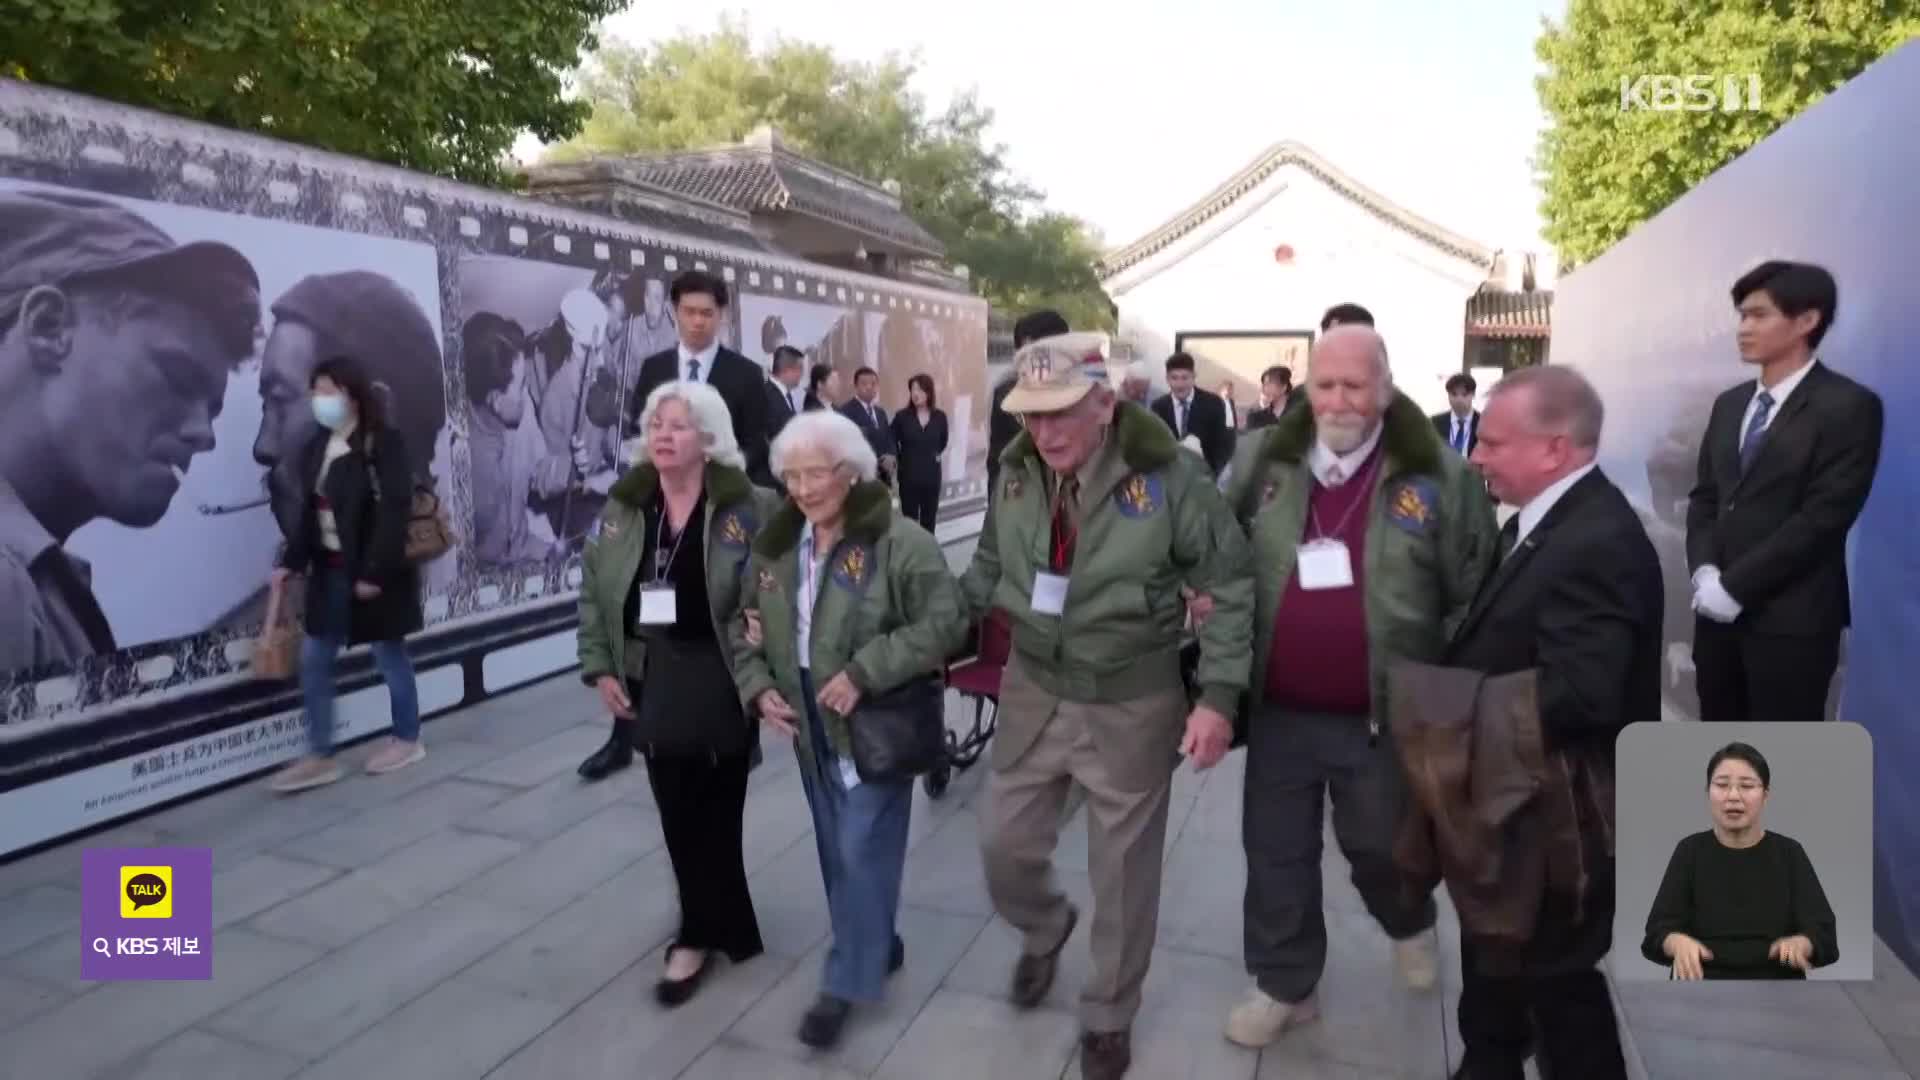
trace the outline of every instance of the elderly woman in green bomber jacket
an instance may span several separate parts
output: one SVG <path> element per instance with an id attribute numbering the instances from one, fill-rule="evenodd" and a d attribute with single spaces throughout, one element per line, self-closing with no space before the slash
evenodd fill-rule
<path id="1" fill-rule="evenodd" d="M 1751 745 L 1734 742 L 1715 752 L 1708 765 L 1707 790 L 1713 829 L 1688 835 L 1678 843 L 1650 909 L 1642 952 L 1649 961 L 1670 968 L 1674 980 L 1805 979 L 1810 971 L 1838 960 L 1836 918 L 1805 849 L 1793 839 L 1762 827 L 1762 814 L 1771 789 L 1771 771 L 1766 759 Z"/>
<path id="2" fill-rule="evenodd" d="M 743 814 L 749 769 L 758 750 L 757 731 L 734 692 L 734 644 L 745 632 L 738 612 L 754 537 L 779 504 L 778 496 L 750 484 L 724 400 L 704 382 L 669 382 L 653 390 L 643 408 L 638 465 L 615 483 L 585 548 L 578 637 L 581 672 L 626 736 L 620 749 L 644 755 L 683 911 L 679 932 L 669 946 L 655 995 L 664 1006 L 675 1007 L 695 995 L 716 951 L 738 964 L 762 952 L 762 941 L 743 866 Z"/>
<path id="3" fill-rule="evenodd" d="M 935 538 L 894 509 L 888 489 L 876 481 L 877 457 L 858 426 L 835 411 L 806 412 L 790 420 L 770 447 L 773 469 L 789 493 L 789 503 L 771 518 L 754 545 L 752 589 L 745 646 L 735 663 L 741 699 L 752 704 L 767 727 L 795 739 L 829 907 L 832 936 L 819 997 L 803 1018 L 798 1038 L 816 1049 L 837 1044 L 853 1004 L 881 1001 L 887 977 L 904 963 L 904 946 L 895 931 L 912 800 L 911 780 L 872 781 L 861 778 L 852 761 L 849 721 L 862 701 L 939 671 L 967 634 L 957 587 Z"/>

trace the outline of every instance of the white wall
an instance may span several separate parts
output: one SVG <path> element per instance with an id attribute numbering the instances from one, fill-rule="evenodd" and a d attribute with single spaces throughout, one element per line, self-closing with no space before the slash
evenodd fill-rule
<path id="1" fill-rule="evenodd" d="M 1287 166 L 1206 226 L 1106 283 L 1120 310 L 1119 333 L 1132 338 L 1142 356 L 1158 360 L 1171 352 L 1180 331 L 1316 330 L 1324 309 L 1341 302 L 1358 302 L 1372 311 L 1389 348 L 1398 385 L 1429 413 L 1445 408 L 1444 379 L 1461 370 L 1465 302 L 1484 278 L 1484 271 L 1376 218 L 1294 166 Z M 1276 264 L 1272 251 L 1283 242 L 1295 248 L 1293 265 Z"/>

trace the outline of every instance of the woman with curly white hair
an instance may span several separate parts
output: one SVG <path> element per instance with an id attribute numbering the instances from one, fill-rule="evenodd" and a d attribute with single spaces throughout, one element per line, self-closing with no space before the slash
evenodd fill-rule
<path id="1" fill-rule="evenodd" d="M 904 963 L 904 945 L 895 932 L 912 799 L 912 775 L 873 770 L 855 750 L 854 730 L 873 722 L 872 709 L 907 710 L 938 724 L 945 696 L 938 674 L 966 634 L 957 587 L 934 537 L 894 508 L 888 488 L 876 481 L 877 456 L 859 427 L 838 412 L 823 409 L 792 418 L 771 445 L 772 466 L 789 493 L 787 503 L 771 517 L 753 547 L 754 598 L 746 605 L 753 628 L 734 666 L 742 700 L 751 704 L 767 727 L 795 741 L 830 913 L 831 939 L 818 998 L 800 1024 L 799 1039 L 818 1049 L 836 1044 L 854 1004 L 882 1001 L 887 977 Z"/>
<path id="2" fill-rule="evenodd" d="M 636 751 L 644 756 L 678 890 L 683 917 L 655 991 L 662 1005 L 677 1006 L 694 995 L 718 951 L 737 964 L 761 953 L 762 941 L 743 866 L 743 815 L 749 768 L 758 746 L 757 733 L 735 692 L 733 641 L 744 633 L 739 611 L 751 543 L 780 500 L 749 481 L 725 403 L 718 392 L 701 382 L 675 381 L 652 390 L 641 414 L 637 465 L 614 485 L 585 550 L 578 637 L 582 676 L 614 718 L 614 735 L 580 770 L 592 780 L 629 764 Z"/>

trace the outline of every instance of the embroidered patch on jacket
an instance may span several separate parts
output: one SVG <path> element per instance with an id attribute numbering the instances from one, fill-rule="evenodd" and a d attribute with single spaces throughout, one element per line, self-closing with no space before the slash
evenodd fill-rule
<path id="1" fill-rule="evenodd" d="M 1424 535 L 1431 530 L 1438 517 L 1438 506 L 1437 490 L 1431 481 L 1422 478 L 1404 481 L 1394 490 L 1388 502 L 1387 515 L 1389 522 L 1405 531 L 1417 535 Z"/>
<path id="2" fill-rule="evenodd" d="M 858 544 L 848 546 L 840 556 L 834 561 L 831 576 L 834 582 L 844 588 L 857 593 L 864 591 L 872 576 L 871 553 L 867 547 Z"/>
<path id="3" fill-rule="evenodd" d="M 725 548 L 743 548 L 749 545 L 752 521 L 739 511 L 728 511 L 715 522 L 716 541 Z"/>
<path id="4" fill-rule="evenodd" d="M 1003 484 L 1003 497 L 1008 498 L 1016 498 L 1020 495 L 1022 488 L 1021 478 L 1017 474 L 1007 476 Z"/>
<path id="5" fill-rule="evenodd" d="M 1156 513 L 1165 502 L 1163 484 L 1158 474 L 1134 474 L 1122 482 L 1116 489 L 1113 497 L 1115 505 L 1122 515 L 1129 518 L 1142 518 Z"/>
<path id="6" fill-rule="evenodd" d="M 1276 496 L 1280 487 L 1277 482 L 1270 480 L 1265 483 L 1260 498 L 1260 504 L 1263 506 L 1270 504 Z"/>
<path id="7" fill-rule="evenodd" d="M 759 591 L 770 593 L 777 591 L 777 583 L 774 575 L 769 569 L 761 568 L 758 573 L 757 583 Z"/>

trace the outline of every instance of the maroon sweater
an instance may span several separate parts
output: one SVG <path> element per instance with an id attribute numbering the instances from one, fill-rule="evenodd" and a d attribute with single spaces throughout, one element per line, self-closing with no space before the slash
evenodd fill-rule
<path id="1" fill-rule="evenodd" d="M 1378 446 L 1359 472 L 1340 486 L 1331 490 L 1312 480 L 1303 544 L 1321 535 L 1315 528 L 1316 519 L 1328 538 L 1341 540 L 1348 549 L 1354 584 L 1347 588 L 1308 590 L 1301 589 L 1297 570 L 1291 575 L 1277 610 L 1266 674 L 1265 701 L 1282 709 L 1360 716 L 1371 712 L 1371 689 L 1365 605 L 1364 552 L 1372 513 L 1363 503 L 1371 498 L 1380 455 Z"/>

